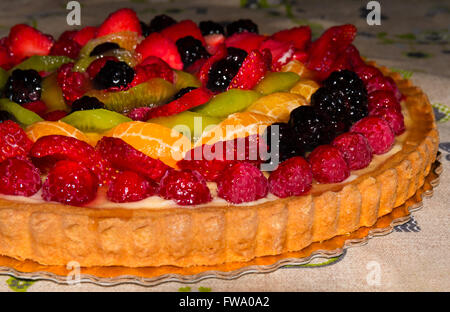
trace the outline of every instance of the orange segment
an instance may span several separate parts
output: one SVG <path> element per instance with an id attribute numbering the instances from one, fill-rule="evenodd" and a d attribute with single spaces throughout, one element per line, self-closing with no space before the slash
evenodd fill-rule
<path id="1" fill-rule="evenodd" d="M 301 78 L 290 90 L 290 92 L 293 93 L 298 94 L 302 96 L 309 102 L 310 102 L 311 95 L 316 92 L 316 90 L 320 87 L 318 83 L 313 80 L 309 79 Z"/>
<path id="2" fill-rule="evenodd" d="M 185 152 L 191 149 L 191 140 L 179 132 L 170 128 L 158 124 L 136 121 L 123 123 L 108 131 L 105 135 L 122 139 L 136 149 L 149 156 L 155 159 L 159 159 L 171 167 L 176 168 L 176 162 L 182 159 Z"/>
<path id="3" fill-rule="evenodd" d="M 302 78 L 314 79 L 315 75 L 314 71 L 309 70 L 303 63 L 297 60 L 292 60 L 281 68 L 282 73 L 283 72 L 293 72 L 297 74 Z"/>
<path id="4" fill-rule="evenodd" d="M 279 122 L 287 122 L 289 119 L 289 115 L 291 111 L 299 106 L 306 105 L 308 104 L 306 100 L 303 96 L 297 94 L 285 92 L 277 92 L 265 96 L 260 98 L 250 105 L 246 110 L 247 111 L 260 114 L 265 115 L 274 119 Z"/>
<path id="5" fill-rule="evenodd" d="M 60 135 L 72 137 L 88 143 L 90 143 L 89 138 L 82 132 L 76 128 L 68 124 L 61 121 L 43 121 L 41 122 L 37 122 L 27 127 L 25 131 L 30 139 L 34 142 L 41 137 L 51 135 Z"/>
<path id="6" fill-rule="evenodd" d="M 230 115 L 216 126 L 209 130 L 206 130 L 203 135 L 195 144 L 195 146 L 200 146 L 204 144 L 212 144 L 221 141 L 231 140 L 237 138 L 243 138 L 254 134 L 258 134 L 262 135 L 267 126 L 275 122 L 275 119 L 261 114 L 250 112 L 238 112 Z"/>

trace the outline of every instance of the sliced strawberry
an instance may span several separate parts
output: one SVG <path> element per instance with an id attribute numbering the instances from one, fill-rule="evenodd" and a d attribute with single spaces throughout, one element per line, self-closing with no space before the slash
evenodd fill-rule
<path id="1" fill-rule="evenodd" d="M 87 26 L 77 31 L 78 32 L 74 35 L 73 40 L 76 42 L 81 46 L 83 47 L 86 43 L 95 37 L 97 31 L 97 27 L 89 26 Z"/>
<path id="2" fill-rule="evenodd" d="M 217 52 L 220 48 L 220 46 L 224 44 L 225 40 L 225 39 L 224 35 L 220 34 L 212 34 L 204 37 L 205 39 L 206 45 L 206 49 L 209 54 L 212 55 L 216 54 Z"/>
<path id="3" fill-rule="evenodd" d="M 319 78 L 326 78 L 333 69 L 332 67 L 341 52 L 345 50 L 353 41 L 356 35 L 356 26 L 349 24 L 332 27 L 325 31 L 322 36 L 312 43 L 309 51 L 309 58 L 307 63 L 307 67 L 312 70 L 318 71 L 322 76 Z"/>
<path id="4" fill-rule="evenodd" d="M 126 31 L 135 32 L 141 35 L 142 33 L 140 22 L 134 10 L 127 8 L 117 10 L 109 15 L 98 29 L 95 37 L 99 37 L 114 33 L 122 32 Z"/>
<path id="5" fill-rule="evenodd" d="M 293 42 L 296 49 L 304 51 L 310 43 L 311 39 L 311 30 L 309 26 L 299 26 L 301 27 L 296 27 L 289 29 L 280 31 L 272 35 L 271 38 L 279 41 L 286 42 Z"/>
<path id="6" fill-rule="evenodd" d="M 264 77 L 265 73 L 270 69 L 267 66 L 267 59 L 259 50 L 254 50 L 248 54 L 243 63 L 241 67 L 236 75 L 232 80 L 228 88 L 229 89 L 234 88 L 247 89 L 251 89 L 256 86 L 260 80 Z"/>
<path id="7" fill-rule="evenodd" d="M 249 53 L 254 50 L 258 50 L 260 47 L 263 41 L 267 39 L 267 37 L 259 34 L 248 32 L 243 32 L 239 33 L 236 33 L 229 37 L 225 41 L 225 45 L 228 47 L 233 47 L 238 48 L 244 50 Z"/>
<path id="8" fill-rule="evenodd" d="M 262 43 L 259 49 L 261 50 L 267 49 L 271 52 L 272 58 L 272 62 L 271 69 L 274 71 L 278 71 L 281 67 L 289 62 L 293 58 L 295 50 L 293 42 L 285 42 L 272 39 L 268 39 Z"/>
<path id="9" fill-rule="evenodd" d="M 296 50 L 294 53 L 292 60 L 297 60 L 303 63 L 306 63 L 308 59 L 309 56 L 307 52 L 306 51 Z"/>
<path id="10" fill-rule="evenodd" d="M 201 41 L 204 46 L 206 45 L 205 40 L 199 28 L 196 23 L 191 20 L 183 20 L 166 28 L 161 31 L 161 34 L 165 37 L 169 39 L 174 43 L 179 39 L 184 37 L 191 36 Z"/>
<path id="11" fill-rule="evenodd" d="M 42 33 L 34 28 L 24 24 L 19 24 L 11 28 L 8 39 L 9 43 L 9 49 L 13 57 L 14 63 L 16 64 L 22 61 L 23 59 L 33 55 L 48 55 L 52 47 L 54 42 L 52 38 Z"/>
<path id="12" fill-rule="evenodd" d="M 221 44 L 223 45 L 219 46 L 217 52 L 206 60 L 198 72 L 197 75 L 200 81 L 202 82 L 203 86 L 206 86 L 208 79 L 209 75 L 209 71 L 212 65 L 216 62 L 225 57 L 226 57 L 227 53 L 227 49 L 226 49 L 225 45 Z"/>
<path id="13" fill-rule="evenodd" d="M 148 119 L 164 116 L 169 116 L 177 114 L 197 106 L 204 104 L 210 100 L 213 95 L 212 92 L 204 88 L 197 88 L 185 94 L 179 98 L 167 104 L 162 106 L 156 107 L 150 110 L 147 116 Z"/>
<path id="14" fill-rule="evenodd" d="M 38 101 L 34 101 L 22 104 L 23 107 L 39 115 L 43 115 L 47 110 L 47 106 L 46 105 L 43 101 L 37 100 Z"/>
<path id="15" fill-rule="evenodd" d="M 6 70 L 9 70 L 13 65 L 12 63 L 13 61 L 7 48 L 2 46 L 0 46 L 0 67 Z"/>
<path id="16" fill-rule="evenodd" d="M 160 34 L 155 32 L 151 34 L 136 47 L 136 52 L 140 53 L 143 60 L 151 56 L 159 57 L 168 64 L 174 69 L 179 70 L 183 70 L 183 64 L 179 53 L 177 47 L 174 42 L 173 42 Z"/>
<path id="17" fill-rule="evenodd" d="M 143 65 L 142 64 L 138 65 L 134 68 L 135 72 L 134 78 L 130 85 L 132 87 L 133 87 L 139 84 L 147 81 L 153 78 L 161 78 L 166 80 L 172 83 L 173 82 L 174 74 L 171 68 L 164 62 L 160 63 L 156 63 Z"/>

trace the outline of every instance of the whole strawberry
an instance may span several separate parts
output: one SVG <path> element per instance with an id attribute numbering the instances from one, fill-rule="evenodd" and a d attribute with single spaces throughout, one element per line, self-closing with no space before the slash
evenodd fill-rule
<path id="1" fill-rule="evenodd" d="M 35 194 L 40 189 L 42 184 L 39 170 L 28 160 L 24 158 L 10 158 L 0 163 L 0 193 L 8 195 L 17 195 L 29 197 Z"/>
<path id="2" fill-rule="evenodd" d="M 366 137 L 373 151 L 373 153 L 377 155 L 385 153 L 390 150 L 394 143 L 395 137 L 394 133 L 387 121 L 381 118 L 373 116 L 369 116 L 362 119 L 353 125 L 350 130 L 352 132 L 360 133 Z"/>
<path id="3" fill-rule="evenodd" d="M 156 186 L 141 176 L 134 172 L 130 171 L 125 171 L 117 175 L 119 176 L 112 182 L 108 189 L 107 194 L 107 198 L 111 201 L 120 203 L 129 202 L 133 202 L 145 199 L 146 198 L 155 194 L 157 190 Z"/>
<path id="4" fill-rule="evenodd" d="M 47 201 L 53 201 L 65 204 L 76 205 L 80 205 L 85 204 L 91 201 L 96 197 L 98 186 L 97 178 L 93 175 L 89 169 L 80 163 L 68 160 L 63 160 L 56 163 L 53 168 L 49 172 L 47 178 L 43 185 L 42 198 Z"/>
<path id="5" fill-rule="evenodd" d="M 204 178 L 196 171 L 184 170 L 179 171 L 171 170 L 164 175 L 160 182 L 159 195 L 165 199 L 173 201 L 180 205 L 194 205 L 203 204 L 211 201 L 212 199 L 209 189 Z"/>
<path id="6" fill-rule="evenodd" d="M 299 156 L 295 156 L 281 163 L 276 170 L 272 172 L 268 179 L 269 187 L 269 191 L 273 194 L 281 198 L 292 196 L 299 196 L 307 193 L 311 189 L 313 176 L 309 163 L 304 158 Z"/>
<path id="7" fill-rule="evenodd" d="M 343 181 L 350 176 L 350 171 L 347 164 L 342 155 L 338 149 L 332 146 L 328 145 L 321 145 L 312 151 L 308 158 L 312 170 L 313 176 L 319 183 L 338 183 Z"/>
<path id="8" fill-rule="evenodd" d="M 237 204 L 254 201 L 266 197 L 269 188 L 267 179 L 258 168 L 251 164 L 241 162 L 243 163 L 237 163 L 225 170 L 217 180 L 217 184 L 218 196 L 233 204 Z"/>
<path id="9" fill-rule="evenodd" d="M 10 157 L 22 156 L 26 156 L 30 150 L 33 143 L 27 136 L 24 130 L 16 123 L 10 120 L 6 120 L 0 124 L 0 163 Z"/>

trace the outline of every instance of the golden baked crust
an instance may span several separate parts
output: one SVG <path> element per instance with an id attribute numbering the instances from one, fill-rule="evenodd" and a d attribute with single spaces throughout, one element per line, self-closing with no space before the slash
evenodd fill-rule
<path id="1" fill-rule="evenodd" d="M 378 217 L 388 214 L 393 208 L 401 205 L 421 187 L 436 157 L 439 139 L 432 108 L 425 94 L 407 80 L 403 80 L 399 74 L 391 73 L 385 68 L 380 69 L 393 78 L 406 98 L 404 104 L 412 122 L 400 150 L 375 167 L 364 172 L 355 179 L 344 183 L 328 185 L 317 185 L 309 195 L 275 200 L 252 206 L 216 206 L 196 208 L 138 209 L 103 209 L 75 207 L 54 203 L 32 204 L 0 199 L 0 254 L 20 260 L 29 259 L 45 265 L 65 265 L 71 261 L 78 261 L 82 267 L 99 266 L 117 266 L 136 267 L 170 265 L 180 266 L 209 265 L 239 261 L 247 261 L 256 257 L 279 254 L 284 252 L 301 250 L 312 243 L 326 240 L 338 235 L 349 233 L 361 227 L 374 225 Z"/>

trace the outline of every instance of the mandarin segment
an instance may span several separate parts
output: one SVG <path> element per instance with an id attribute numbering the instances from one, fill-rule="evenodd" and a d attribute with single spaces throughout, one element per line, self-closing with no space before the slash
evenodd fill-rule
<path id="1" fill-rule="evenodd" d="M 33 124 L 27 127 L 25 131 L 28 137 L 35 143 L 39 138 L 50 135 L 60 135 L 72 137 L 85 142 L 90 143 L 90 141 L 86 135 L 82 132 L 76 128 L 64 122 L 60 121 L 42 121 Z"/>
<path id="2" fill-rule="evenodd" d="M 291 93 L 298 94 L 302 96 L 309 102 L 310 102 L 311 97 L 316 91 L 320 86 L 319 85 L 316 81 L 309 79 L 301 78 L 290 90 Z"/>
<path id="3" fill-rule="evenodd" d="M 292 60 L 281 68 L 280 72 L 291 72 L 295 73 L 301 77 L 301 78 L 310 79 L 314 79 L 315 75 L 313 71 L 309 70 L 303 63 L 297 60 Z"/>
<path id="4" fill-rule="evenodd" d="M 286 92 L 278 92 L 268 95 L 264 96 L 257 100 L 246 109 L 246 111 L 260 114 L 265 115 L 274 119 L 278 122 L 286 122 L 289 120 L 290 112 L 294 109 L 300 106 L 308 104 L 304 97 L 300 95 Z"/>

